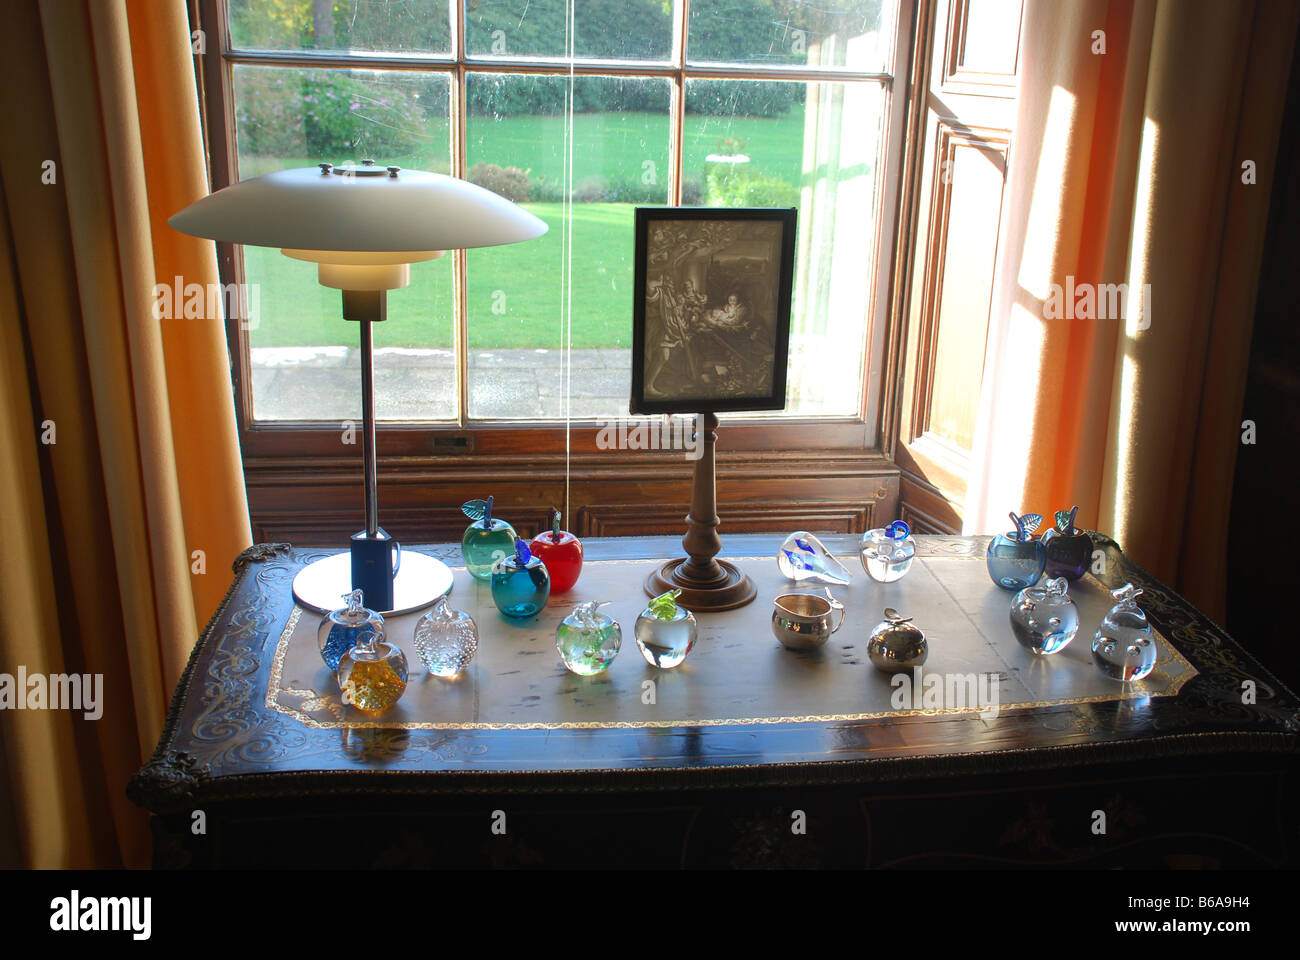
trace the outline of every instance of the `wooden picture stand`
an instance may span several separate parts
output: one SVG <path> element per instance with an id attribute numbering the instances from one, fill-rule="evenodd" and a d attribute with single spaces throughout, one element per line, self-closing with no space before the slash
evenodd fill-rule
<path id="1" fill-rule="evenodd" d="M 718 418 L 713 412 L 701 413 L 699 424 L 702 454 L 695 466 L 690 513 L 687 518 L 687 530 L 682 541 L 687 556 L 667 562 L 646 579 L 643 587 L 651 597 L 676 589 L 681 590 L 679 604 L 692 612 L 729 610 L 746 605 L 755 598 L 756 589 L 752 581 L 733 564 L 715 558 L 722 546 L 717 530 L 715 449 Z"/>

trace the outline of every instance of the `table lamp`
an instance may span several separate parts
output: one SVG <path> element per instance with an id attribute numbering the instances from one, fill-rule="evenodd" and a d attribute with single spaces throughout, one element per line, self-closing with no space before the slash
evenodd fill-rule
<path id="1" fill-rule="evenodd" d="M 325 558 L 305 567 L 294 580 L 294 595 L 305 605 L 325 612 L 338 606 L 342 594 L 361 588 L 366 606 L 381 612 L 405 612 L 426 606 L 451 588 L 451 573 L 443 563 L 421 554 L 402 554 L 400 546 L 378 525 L 372 324 L 386 319 L 387 291 L 410 284 L 410 264 L 440 258 L 447 250 L 498 245 L 536 238 L 548 231 L 545 222 L 499 195 L 458 178 L 427 172 L 376 166 L 371 159 L 356 165 L 287 169 L 237 183 L 201 199 L 169 218 L 169 225 L 181 232 L 212 240 L 278 248 L 288 257 L 317 263 L 319 283 L 342 291 L 342 317 L 360 324 L 363 434 L 365 529 L 351 537 L 350 553 Z"/>

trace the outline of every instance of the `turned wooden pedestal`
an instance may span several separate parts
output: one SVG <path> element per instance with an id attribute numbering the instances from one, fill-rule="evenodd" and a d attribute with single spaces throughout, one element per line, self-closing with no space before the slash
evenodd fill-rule
<path id="1" fill-rule="evenodd" d="M 707 412 L 700 415 L 698 428 L 701 432 L 702 454 L 695 467 L 690 514 L 686 517 L 688 528 L 681 542 L 688 556 L 667 562 L 645 580 L 644 589 L 652 597 L 674 589 L 682 591 L 678 602 L 692 612 L 729 610 L 745 605 L 754 599 L 756 591 L 750 579 L 730 562 L 715 559 L 722 546 L 717 530 L 715 449 L 718 419 L 715 413 Z"/>

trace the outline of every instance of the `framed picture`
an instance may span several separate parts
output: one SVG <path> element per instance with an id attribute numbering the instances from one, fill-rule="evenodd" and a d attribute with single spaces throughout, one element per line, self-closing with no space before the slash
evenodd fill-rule
<path id="1" fill-rule="evenodd" d="M 661 414 L 784 409 L 785 405 L 796 217 L 795 208 L 636 208 L 636 229 L 631 414 Z"/>

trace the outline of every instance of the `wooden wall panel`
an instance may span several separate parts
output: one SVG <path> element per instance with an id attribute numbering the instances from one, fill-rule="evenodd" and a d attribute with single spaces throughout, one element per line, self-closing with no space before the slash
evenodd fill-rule
<path id="1" fill-rule="evenodd" d="M 942 88 L 948 92 L 984 93 L 1005 94 L 1014 90 L 1016 82 L 1022 0 L 955 0 L 950 4 L 943 65 L 944 69 Z"/>
<path id="2" fill-rule="evenodd" d="M 922 303 L 918 362 L 923 366 L 917 378 L 917 400 L 909 442 L 933 434 L 957 448 L 968 451 L 973 443 L 987 333 L 1008 142 L 1005 131 L 960 131 L 945 120 L 938 121 L 936 158 L 939 173 L 934 210 L 937 222 L 931 223 L 927 268 L 934 273 L 926 282 L 926 300 Z"/>
<path id="3" fill-rule="evenodd" d="M 899 498 L 898 468 L 882 457 L 805 458 L 770 454 L 763 456 L 729 456 L 719 464 L 717 493 L 721 532 L 789 532 L 800 528 L 819 533 L 855 533 L 896 518 Z M 509 521 L 521 535 L 530 537 L 548 526 L 549 509 L 564 507 L 565 489 L 562 463 L 533 465 L 523 457 L 438 470 L 380 464 L 379 519 L 385 530 L 406 544 L 459 541 L 467 523 L 458 506 L 466 500 L 494 495 L 497 515 Z M 677 456 L 656 462 L 628 464 L 594 477 L 590 463 L 575 463 L 569 492 L 570 504 L 564 526 L 581 536 L 629 536 L 684 533 L 690 495 L 691 465 Z M 360 465 L 316 464 L 299 471 L 299 481 L 291 484 L 281 469 L 249 472 L 249 492 L 255 540 L 287 541 L 303 547 L 340 547 L 363 526 Z"/>
<path id="4" fill-rule="evenodd" d="M 900 487 L 900 516 L 911 528 L 913 533 L 928 534 L 960 534 L 961 516 L 950 500 L 931 485 L 918 480 L 912 476 L 904 474 Z"/>
<path id="5" fill-rule="evenodd" d="M 890 522 L 877 516 L 878 502 L 842 501 L 817 502 L 764 500 L 751 502 L 731 503 L 720 506 L 719 534 L 806 530 L 816 533 L 861 533 L 875 526 Z M 685 532 L 686 505 L 675 503 L 589 504 L 579 511 L 579 535 L 600 536 L 638 536 L 652 534 L 671 535 Z"/>

